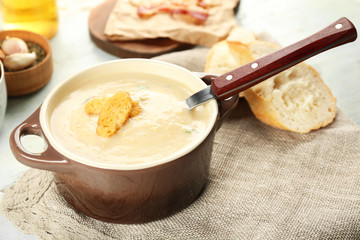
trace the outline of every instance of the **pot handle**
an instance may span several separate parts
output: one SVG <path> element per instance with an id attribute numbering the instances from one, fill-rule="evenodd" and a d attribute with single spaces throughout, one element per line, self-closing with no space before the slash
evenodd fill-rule
<path id="1" fill-rule="evenodd" d="M 217 121 L 216 130 L 218 130 L 222 125 L 224 121 L 233 109 L 237 106 L 239 99 L 239 95 L 237 94 L 235 95 L 223 100 L 217 100 L 219 109 L 219 118 Z M 211 85 L 211 83 L 214 79 L 218 77 L 220 75 L 215 74 L 211 74 L 199 72 L 195 72 L 207 85 Z"/>
<path id="2" fill-rule="evenodd" d="M 11 149 L 16 159 L 23 164 L 30 167 L 57 172 L 68 173 L 70 172 L 70 162 L 64 156 L 59 153 L 50 145 L 41 128 L 39 118 L 40 106 L 33 114 L 14 129 L 11 134 L 9 140 Z M 28 135 L 36 135 L 42 138 L 46 144 L 46 151 L 39 153 L 34 153 L 27 151 L 24 147 L 21 142 L 21 137 Z"/>

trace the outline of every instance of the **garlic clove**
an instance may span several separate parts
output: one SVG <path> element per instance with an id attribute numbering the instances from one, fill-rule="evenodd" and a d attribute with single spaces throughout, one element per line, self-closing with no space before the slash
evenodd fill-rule
<path id="1" fill-rule="evenodd" d="M 29 51 L 29 50 L 26 43 L 22 39 L 14 37 L 7 37 L 3 42 L 1 47 L 3 51 L 6 55 L 10 55 L 16 53 L 28 53 Z"/>
<path id="2" fill-rule="evenodd" d="M 25 68 L 29 66 L 35 62 L 36 60 L 36 53 L 34 52 L 30 53 L 16 53 L 6 56 L 3 61 L 5 67 L 10 70 L 20 70 Z"/>

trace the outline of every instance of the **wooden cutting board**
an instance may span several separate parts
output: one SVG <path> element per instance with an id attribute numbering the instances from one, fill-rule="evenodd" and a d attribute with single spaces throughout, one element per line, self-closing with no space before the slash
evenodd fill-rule
<path id="1" fill-rule="evenodd" d="M 122 58 L 149 58 L 169 52 L 182 50 L 191 48 L 193 45 L 181 43 L 172 40 L 167 38 L 151 39 L 146 40 L 126 41 L 110 41 L 105 37 L 104 32 L 107 20 L 117 0 L 105 0 L 103 3 L 91 10 L 88 21 L 89 33 L 92 40 L 99 48 L 109 53 Z"/>

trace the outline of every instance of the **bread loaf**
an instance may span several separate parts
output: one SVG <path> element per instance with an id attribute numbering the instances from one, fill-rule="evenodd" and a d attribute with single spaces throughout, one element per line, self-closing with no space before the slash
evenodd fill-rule
<path id="1" fill-rule="evenodd" d="M 300 63 L 262 82 L 243 92 L 241 95 L 245 97 L 252 111 L 257 118 L 268 125 L 282 129 L 302 133 L 306 133 L 319 128 L 326 126 L 334 120 L 336 113 L 336 100 L 327 86 L 316 71 L 309 65 L 305 63 Z M 231 37 L 231 41 L 225 40 L 213 46 L 208 55 L 205 71 L 207 72 L 223 74 L 275 51 L 281 47 L 271 43 L 254 39 L 245 43 L 241 42 L 242 36 L 238 35 L 239 41 L 234 40 L 234 36 Z M 221 64 L 217 63 L 219 60 Z"/>

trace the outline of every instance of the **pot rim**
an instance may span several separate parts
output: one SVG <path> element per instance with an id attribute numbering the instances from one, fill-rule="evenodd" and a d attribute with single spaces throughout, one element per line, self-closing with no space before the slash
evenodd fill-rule
<path id="1" fill-rule="evenodd" d="M 39 116 L 40 125 L 43 132 L 49 143 L 47 147 L 52 148 L 57 152 L 70 160 L 86 165 L 97 168 L 111 170 L 137 170 L 150 168 L 170 162 L 180 158 L 191 152 L 202 143 L 215 127 L 219 111 L 216 100 L 211 100 L 206 104 L 210 104 L 210 119 L 206 129 L 201 136 L 190 144 L 174 153 L 173 155 L 154 161 L 130 164 L 123 164 L 105 163 L 95 160 L 88 159 L 72 153 L 58 143 L 52 133 L 48 117 L 49 105 L 52 99 L 57 92 L 60 91 L 62 86 L 76 78 L 79 75 L 86 73 L 86 72 L 95 68 L 100 68 L 105 65 L 110 64 L 114 64 L 124 62 L 139 62 L 145 64 L 151 64 L 153 63 L 163 65 L 170 68 L 174 68 L 184 72 L 205 87 L 207 86 L 196 74 L 180 66 L 170 63 L 152 59 L 131 58 L 127 59 L 119 59 L 100 63 L 84 69 L 74 74 L 62 81 L 53 88 L 42 103 Z"/>

